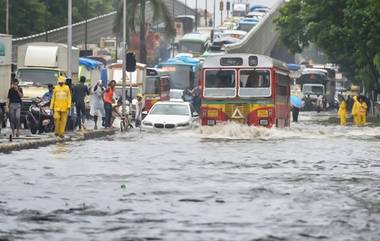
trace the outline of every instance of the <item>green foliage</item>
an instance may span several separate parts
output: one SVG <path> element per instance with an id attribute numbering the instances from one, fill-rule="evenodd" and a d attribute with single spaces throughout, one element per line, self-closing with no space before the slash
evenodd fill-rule
<path id="1" fill-rule="evenodd" d="M 377 89 L 379 85 L 380 55 L 380 31 L 380 1 L 376 0 L 291 0 L 281 8 L 279 17 L 276 20 L 276 27 L 280 34 L 280 38 L 293 53 L 300 52 L 312 42 L 326 54 L 331 62 L 339 64 L 348 77 L 349 75 L 354 82 L 364 83 L 367 89 Z"/>
<path id="2" fill-rule="evenodd" d="M 27 36 L 63 26 L 67 24 L 67 0 L 9 0 L 10 4 L 10 33 L 16 37 Z M 82 21 L 86 19 L 86 13 L 88 18 L 91 18 L 96 16 L 114 11 L 114 4 L 115 0 L 77 0 L 73 0 L 73 22 Z M 5 33 L 5 0 L 0 0 L 0 32 Z M 87 1 L 88 5 L 86 5 L 86 1 Z"/>

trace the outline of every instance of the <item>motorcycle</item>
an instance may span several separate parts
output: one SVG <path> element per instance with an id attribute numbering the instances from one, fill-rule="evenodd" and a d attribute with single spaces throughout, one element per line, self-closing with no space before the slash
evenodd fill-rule
<path id="1" fill-rule="evenodd" d="M 48 132 L 52 132 L 54 129 L 54 124 L 53 115 L 50 109 L 50 101 L 40 99 L 35 100 L 30 107 L 27 116 L 27 122 L 32 134 L 36 134 L 38 130 L 40 132 L 38 133 Z"/>

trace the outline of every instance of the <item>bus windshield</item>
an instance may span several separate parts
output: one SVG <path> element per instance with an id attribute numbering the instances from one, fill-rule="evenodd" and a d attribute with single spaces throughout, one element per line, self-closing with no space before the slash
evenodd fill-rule
<path id="1" fill-rule="evenodd" d="M 196 42 L 189 42 L 181 41 L 179 47 L 179 51 L 185 53 L 202 53 L 203 45 L 202 43 Z"/>
<path id="2" fill-rule="evenodd" d="M 147 77 L 145 81 L 144 90 L 144 94 L 160 94 L 160 78 L 158 77 Z"/>
<path id="3" fill-rule="evenodd" d="M 321 85 L 304 85 L 303 88 L 303 93 L 307 95 L 307 94 L 316 95 L 323 95 L 324 93 L 324 87 Z"/>
<path id="4" fill-rule="evenodd" d="M 235 97 L 236 95 L 236 84 L 235 86 L 236 78 L 236 74 L 234 70 L 206 70 L 205 75 L 205 86 L 204 93 L 205 97 Z"/>
<path id="5" fill-rule="evenodd" d="M 267 70 L 241 70 L 240 73 L 240 88 L 239 95 L 242 97 L 269 97 L 271 96 L 270 79 L 270 72 Z"/>
<path id="6" fill-rule="evenodd" d="M 194 86 L 194 81 L 191 77 L 192 67 L 190 66 L 172 65 L 174 66 L 163 66 L 162 68 L 165 70 L 169 72 L 170 78 L 170 89 L 181 89 L 179 90 L 192 89 Z"/>
<path id="7" fill-rule="evenodd" d="M 59 72 L 55 70 L 37 69 L 19 69 L 17 73 L 17 77 L 20 81 L 25 82 L 31 82 L 36 85 L 46 85 L 51 84 L 55 85 L 57 82 L 59 74 Z"/>

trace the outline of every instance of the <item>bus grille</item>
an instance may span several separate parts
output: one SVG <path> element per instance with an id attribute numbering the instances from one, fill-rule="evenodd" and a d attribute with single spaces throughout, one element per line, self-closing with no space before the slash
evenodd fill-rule
<path id="1" fill-rule="evenodd" d="M 245 119 L 248 115 L 250 111 L 250 109 L 249 104 L 226 104 L 225 108 L 225 112 L 228 117 L 232 119 Z M 240 117 L 240 115 L 241 113 L 242 117 Z M 238 112 L 237 110 L 238 108 Z M 240 112 L 240 114 L 238 113 Z"/>

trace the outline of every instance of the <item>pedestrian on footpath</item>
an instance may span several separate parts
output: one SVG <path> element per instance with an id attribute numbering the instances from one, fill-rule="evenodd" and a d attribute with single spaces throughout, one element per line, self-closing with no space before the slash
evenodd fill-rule
<path id="1" fill-rule="evenodd" d="M 347 122 L 346 119 L 347 105 L 345 100 L 343 96 L 344 95 L 340 95 L 342 94 L 338 95 L 339 104 L 338 115 L 340 121 L 340 125 L 343 126 L 345 126 Z"/>
<path id="2" fill-rule="evenodd" d="M 75 105 L 76 109 L 77 118 L 77 122 L 79 130 L 82 131 L 85 129 L 84 122 L 86 114 L 85 101 L 86 96 L 89 95 L 89 90 L 87 86 L 85 84 L 86 79 L 85 75 L 80 77 L 80 82 L 74 86 L 73 91 L 73 101 Z"/>
<path id="3" fill-rule="evenodd" d="M 359 101 L 358 102 L 358 97 L 356 96 L 354 96 L 353 99 L 354 100 L 352 110 L 353 122 L 355 126 L 359 126 L 360 124 L 360 116 L 359 116 L 361 105 Z"/>
<path id="4" fill-rule="evenodd" d="M 19 87 L 19 82 L 17 79 L 13 79 L 11 87 L 8 92 L 8 101 L 7 105 L 9 114 L 10 124 L 12 131 L 12 136 L 20 137 L 19 136 L 20 122 L 21 108 L 23 95 L 23 91 L 21 87 Z"/>
<path id="5" fill-rule="evenodd" d="M 360 107 L 359 115 L 360 121 L 360 126 L 365 126 L 367 123 L 367 114 L 368 106 L 366 102 L 366 98 L 365 96 L 361 96 L 359 97 Z"/>
<path id="6" fill-rule="evenodd" d="M 102 119 L 105 117 L 104 102 L 103 100 L 104 88 L 101 83 L 101 80 L 99 80 L 94 86 L 92 89 L 92 94 L 90 111 L 90 115 L 93 116 L 94 120 L 94 129 L 97 130 L 98 128 L 97 121 L 98 123 L 98 118 Z"/>
<path id="7" fill-rule="evenodd" d="M 105 118 L 105 128 L 111 128 L 112 112 L 112 105 L 114 101 L 114 94 L 115 90 L 116 82 L 115 80 L 111 80 L 107 88 L 104 93 L 104 100 Z"/>
<path id="8" fill-rule="evenodd" d="M 50 106 L 50 108 L 53 112 L 54 123 L 55 127 L 55 135 L 63 139 L 67 121 L 68 113 L 70 111 L 72 98 L 69 86 L 65 84 L 65 81 L 63 77 L 60 77 L 58 81 L 58 85 L 54 88 L 53 94 Z"/>

